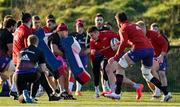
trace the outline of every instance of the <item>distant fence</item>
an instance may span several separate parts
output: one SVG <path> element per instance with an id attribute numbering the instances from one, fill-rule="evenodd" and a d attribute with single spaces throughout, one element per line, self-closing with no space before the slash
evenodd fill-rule
<path id="1" fill-rule="evenodd" d="M 168 60 L 167 77 L 169 88 L 170 91 L 180 91 L 180 46 L 170 46 L 170 49 L 167 56 Z M 142 76 L 140 68 L 140 63 L 130 68 L 126 71 L 126 76 L 132 80 L 136 82 L 143 83 L 145 85 L 145 89 L 143 90 L 148 91 L 150 91 L 146 84 L 146 83 Z M 93 80 L 93 78 L 90 82 L 83 87 L 84 90 L 94 90 Z M 124 89 L 122 90 L 127 91 L 132 91 L 132 88 L 126 86 L 122 88 Z M 90 76 L 94 76 L 92 74 L 91 67 L 89 67 L 89 71 L 88 72 L 92 75 Z M 100 86 L 101 88 L 101 85 Z"/>

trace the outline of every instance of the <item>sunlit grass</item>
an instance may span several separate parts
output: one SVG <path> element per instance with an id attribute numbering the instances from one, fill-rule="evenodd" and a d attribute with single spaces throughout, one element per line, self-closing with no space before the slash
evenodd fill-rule
<path id="1" fill-rule="evenodd" d="M 15 101 L 8 97 L 0 97 L 0 106 L 51 106 L 66 107 L 70 107 L 74 106 L 79 107 L 110 107 L 119 106 L 117 107 L 124 106 L 161 106 L 180 106 L 180 93 L 173 93 L 173 97 L 172 101 L 168 102 L 160 102 L 160 99 L 156 100 L 150 100 L 151 98 L 151 94 L 147 92 L 144 92 L 141 101 L 136 101 L 135 98 L 135 92 L 124 92 L 122 97 L 121 100 L 113 100 L 103 97 L 98 98 L 98 99 L 94 97 L 94 92 L 90 91 L 89 91 L 82 92 L 83 96 L 79 97 L 75 97 L 78 99 L 76 100 L 64 100 L 49 102 L 47 96 L 45 95 L 41 97 L 38 98 L 38 100 L 37 104 L 20 104 L 16 101 Z"/>

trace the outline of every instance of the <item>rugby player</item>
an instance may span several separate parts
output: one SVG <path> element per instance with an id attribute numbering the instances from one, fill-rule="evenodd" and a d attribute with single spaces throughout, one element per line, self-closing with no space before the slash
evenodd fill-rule
<path id="1" fill-rule="evenodd" d="M 119 12 L 121 13 L 117 13 L 115 17 L 116 19 L 117 24 L 119 27 L 119 31 L 120 39 L 122 40 L 120 44 L 117 52 L 116 55 L 108 60 L 108 63 L 112 65 L 116 70 L 116 88 L 115 93 L 107 94 L 105 96 L 117 99 L 120 99 L 121 86 L 123 81 L 123 77 L 122 72 L 131 65 L 132 65 L 140 61 L 141 61 L 142 64 L 141 69 L 144 79 L 151 82 L 156 86 L 163 92 L 164 96 L 163 101 L 169 101 L 172 97 L 171 93 L 167 91 L 168 90 L 164 87 L 162 87 L 162 85 L 160 81 L 151 74 L 151 69 L 153 62 L 154 52 L 153 47 L 152 45 L 139 26 L 135 24 L 129 22 L 127 16 L 125 12 Z M 129 40 L 132 44 L 133 45 L 131 50 L 123 55 L 122 54 Z"/>

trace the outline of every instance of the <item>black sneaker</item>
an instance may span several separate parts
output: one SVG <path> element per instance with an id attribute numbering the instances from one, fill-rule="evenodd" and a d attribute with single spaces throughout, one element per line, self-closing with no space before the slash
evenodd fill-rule
<path id="1" fill-rule="evenodd" d="M 18 100 L 18 96 L 17 92 L 10 91 L 9 93 L 10 97 L 11 97 L 15 100 Z"/>
<path id="2" fill-rule="evenodd" d="M 62 92 L 60 96 L 65 100 L 78 100 L 72 96 L 73 95 L 67 94 L 69 93 L 65 91 L 63 92 Z"/>
<path id="3" fill-rule="evenodd" d="M 61 99 L 61 97 L 54 95 L 50 95 L 49 100 L 50 101 L 57 101 Z"/>

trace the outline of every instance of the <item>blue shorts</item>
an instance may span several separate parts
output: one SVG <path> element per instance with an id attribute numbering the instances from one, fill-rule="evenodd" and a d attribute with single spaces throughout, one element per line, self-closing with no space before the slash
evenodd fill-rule
<path id="1" fill-rule="evenodd" d="M 159 67 L 159 71 L 167 71 L 167 58 L 165 56 L 164 59 L 162 63 L 159 63 L 160 69 Z"/>
<path id="2" fill-rule="evenodd" d="M 141 61 L 142 61 L 142 63 L 144 66 L 151 67 L 153 63 L 154 49 L 152 48 L 142 48 L 140 49 L 135 49 L 128 52 L 128 55 L 134 63 Z"/>
<path id="3" fill-rule="evenodd" d="M 4 72 L 3 71 L 9 63 L 11 60 L 11 58 L 7 56 L 0 56 L 0 72 Z"/>

